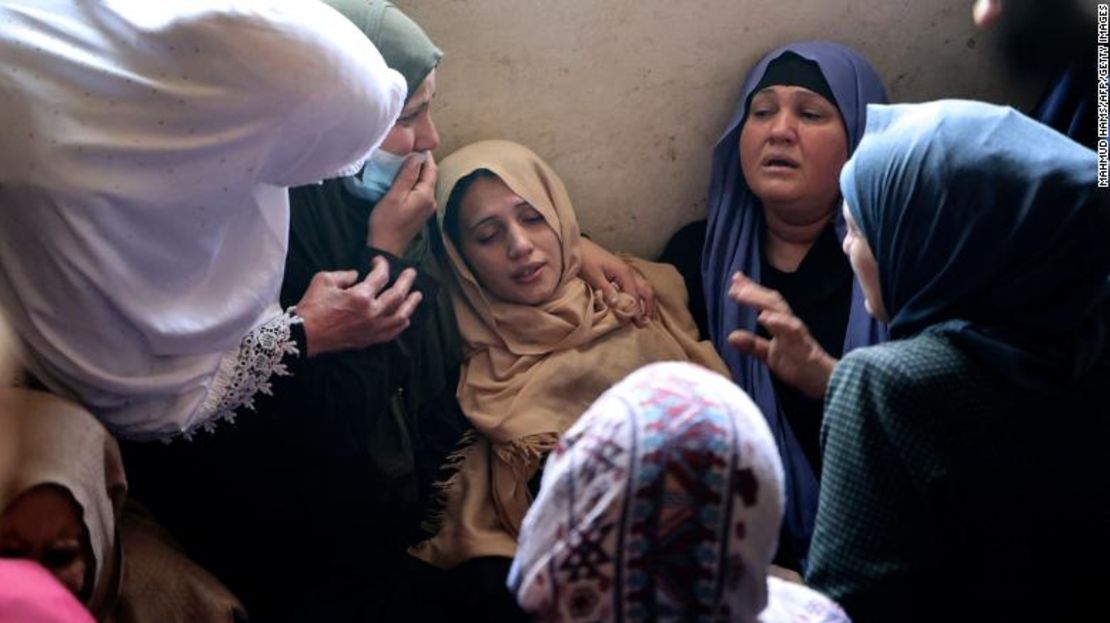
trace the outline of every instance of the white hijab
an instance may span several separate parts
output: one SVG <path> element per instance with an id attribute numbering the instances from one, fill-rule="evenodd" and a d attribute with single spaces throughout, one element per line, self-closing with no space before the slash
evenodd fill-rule
<path id="1" fill-rule="evenodd" d="M 237 352 L 243 335 L 280 315 L 276 302 L 288 243 L 288 188 L 351 170 L 379 144 L 399 114 L 407 91 L 403 77 L 386 67 L 376 49 L 353 24 L 322 3 L 287 0 L 9 0 L 0 7 L 0 167 L 0 300 L 25 347 L 28 367 L 51 390 L 84 403 L 116 433 L 134 437 L 166 436 L 195 428 L 204 417 L 216 370 Z"/>
<path id="2" fill-rule="evenodd" d="M 540 493 L 525 518 L 509 583 L 522 607 L 542 621 L 699 621 L 829 623 L 848 621 L 839 605 L 806 587 L 767 577 L 783 513 L 783 468 L 767 423 L 748 396 L 722 376 L 688 363 L 667 362 L 645 366 L 608 390 L 566 433 L 545 466 Z"/>

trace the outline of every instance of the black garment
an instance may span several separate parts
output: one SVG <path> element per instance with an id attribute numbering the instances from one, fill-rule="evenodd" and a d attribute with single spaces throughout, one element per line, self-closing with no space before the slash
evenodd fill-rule
<path id="1" fill-rule="evenodd" d="M 853 275 L 848 259 L 842 250 L 834 229 L 830 224 L 815 242 L 795 272 L 788 273 L 777 270 L 764 257 L 762 263 L 763 274 L 760 281 L 763 286 L 777 291 L 784 297 L 794 313 L 806 326 L 810 333 L 828 354 L 835 358 L 841 358 L 851 304 Z M 818 478 L 821 472 L 820 430 L 822 421 L 823 398 L 810 398 L 792 386 L 783 382 L 772 373 L 772 380 L 780 408 L 794 432 Z M 756 334 L 770 338 L 770 333 L 760 325 Z"/>
<path id="2" fill-rule="evenodd" d="M 297 303 L 318 271 L 356 269 L 364 277 L 374 255 L 384 255 L 390 264 L 391 282 L 405 266 L 418 266 L 417 288 L 426 295 L 409 327 L 397 340 L 363 349 L 306 358 L 303 329 L 296 329 L 301 356 L 286 358 L 291 375 L 271 378 L 274 396 L 255 396 L 257 412 L 243 412 L 234 425 L 220 424 L 213 435 L 171 444 L 126 444 L 125 457 L 133 490 L 184 543 L 192 556 L 226 582 L 246 604 L 252 621 L 358 621 L 413 620 L 407 603 L 398 603 L 420 578 L 410 577 L 405 548 L 421 536 L 418 529 L 444 458 L 468 427 L 455 398 L 461 350 L 451 307 L 429 260 L 420 264 L 365 247 L 370 204 L 348 196 L 339 180 L 292 190 L 290 246 L 281 296 L 284 307 Z"/>
<path id="3" fill-rule="evenodd" d="M 761 285 L 780 292 L 817 341 L 832 356 L 838 358 L 842 355 L 851 303 L 853 278 L 850 265 L 840 246 L 834 228 L 830 225 L 820 236 L 794 273 L 786 273 L 774 269 L 763 257 Z M 673 264 L 683 277 L 690 295 L 690 309 L 698 325 L 701 339 L 707 339 L 708 329 L 705 300 L 702 283 L 701 261 L 708 221 L 702 220 L 684 226 L 669 241 L 659 261 Z M 772 379 L 779 405 L 819 478 L 822 464 L 820 443 L 823 403 L 822 399 L 810 399 L 794 388 L 782 382 L 772 373 Z M 801 570 L 800 557 L 783 533 L 774 561 L 777 565 L 796 570 Z M 757 325 L 757 335 L 770 337 L 763 327 Z"/>
<path id="4" fill-rule="evenodd" d="M 699 340 L 709 340 L 706 304 L 702 283 L 701 261 L 707 229 L 707 221 L 703 219 L 686 225 L 676 232 L 667 244 L 657 261 L 674 265 L 684 280 L 689 298 L 689 308 L 699 331 Z"/>
<path id="5" fill-rule="evenodd" d="M 837 359 L 842 355 L 851 303 L 853 278 L 850 265 L 840 246 L 834 228 L 830 225 L 820 236 L 794 273 L 785 273 L 774 268 L 763 257 L 761 285 L 779 291 L 825 351 Z M 683 277 L 690 295 L 690 308 L 699 328 L 700 338 L 707 339 L 708 333 L 705 299 L 702 287 L 701 258 L 705 240 L 707 221 L 701 220 L 684 226 L 669 241 L 658 261 L 673 264 Z M 823 400 L 809 398 L 772 374 L 772 380 L 781 409 L 802 446 L 809 460 L 819 477 L 821 466 L 819 435 L 822 416 Z M 756 328 L 758 336 L 769 337 L 769 333 L 761 326 Z"/>

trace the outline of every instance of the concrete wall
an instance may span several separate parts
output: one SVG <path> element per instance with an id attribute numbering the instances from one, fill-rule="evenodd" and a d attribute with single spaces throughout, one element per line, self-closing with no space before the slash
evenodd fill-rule
<path id="1" fill-rule="evenodd" d="M 549 161 L 566 182 L 584 229 L 605 246 L 653 257 L 678 227 L 703 215 L 711 148 L 736 104 L 744 74 L 762 54 L 786 42 L 816 38 L 835 40 L 855 48 L 871 61 L 886 83 L 892 101 L 916 101 L 949 97 L 977 98 L 1028 108 L 1041 88 L 1035 80 L 1020 86 L 1001 68 L 990 34 L 976 31 L 970 20 L 970 0 L 396 0 L 447 53 L 439 72 L 439 92 L 433 111 L 443 139 L 440 158 L 466 143 L 487 138 L 505 138 L 524 143 Z"/>

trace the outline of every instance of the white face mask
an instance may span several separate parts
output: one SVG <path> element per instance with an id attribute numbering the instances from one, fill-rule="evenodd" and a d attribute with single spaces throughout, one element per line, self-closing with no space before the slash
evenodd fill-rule
<path id="1" fill-rule="evenodd" d="M 388 192 L 405 161 L 411 155 L 415 155 L 423 160 L 423 154 L 417 154 L 396 155 L 380 149 L 375 150 L 358 174 L 343 179 L 344 186 L 349 192 L 357 197 L 376 203 Z"/>

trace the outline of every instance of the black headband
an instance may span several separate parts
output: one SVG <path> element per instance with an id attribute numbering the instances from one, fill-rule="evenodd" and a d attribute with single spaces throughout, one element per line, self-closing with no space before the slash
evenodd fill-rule
<path id="1" fill-rule="evenodd" d="M 823 97 L 832 103 L 839 111 L 839 106 L 831 89 L 818 64 L 814 61 L 806 59 L 792 51 L 786 51 L 769 63 L 762 78 L 748 96 L 745 108 L 750 107 L 751 99 L 760 91 L 765 88 L 778 85 L 803 87 Z"/>

